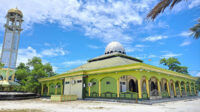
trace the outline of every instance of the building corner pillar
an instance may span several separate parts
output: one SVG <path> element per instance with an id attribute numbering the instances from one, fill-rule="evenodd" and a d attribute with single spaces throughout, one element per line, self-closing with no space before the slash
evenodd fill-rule
<path id="1" fill-rule="evenodd" d="M 167 87 L 169 98 L 171 95 L 170 94 L 169 83 L 167 80 Z"/>
<path id="2" fill-rule="evenodd" d="M 89 87 L 89 97 L 90 95 L 90 91 L 91 87 Z"/>
<path id="3" fill-rule="evenodd" d="M 160 86 L 160 82 L 161 81 L 157 80 L 158 90 L 159 96 L 161 96 L 161 91 Z"/>
<path id="4" fill-rule="evenodd" d="M 117 83 L 117 97 L 121 96 L 119 95 L 120 91 L 120 83 L 118 78 Z"/>
<path id="5" fill-rule="evenodd" d="M 54 83 L 55 87 L 55 95 L 57 95 L 57 82 Z"/>
<path id="6" fill-rule="evenodd" d="M 146 87 L 148 98 L 150 98 L 150 94 L 149 87 L 149 82 L 147 78 L 146 80 Z"/>
<path id="7" fill-rule="evenodd" d="M 175 96 L 177 96 L 176 91 L 175 83 L 173 82 L 174 95 Z"/>
<path id="8" fill-rule="evenodd" d="M 182 95 L 181 84 L 182 83 L 178 82 L 180 94 L 181 97 Z"/>
<path id="9" fill-rule="evenodd" d="M 42 82 L 41 84 L 41 96 L 43 96 L 43 92 L 44 90 L 43 91 L 44 87 L 43 89 L 44 84 Z"/>
<path id="10" fill-rule="evenodd" d="M 186 95 L 187 97 L 187 90 L 185 82 L 184 85 Z"/>
<path id="11" fill-rule="evenodd" d="M 196 84 L 194 82 L 194 91 L 195 95 L 197 95 L 196 88 Z"/>
<path id="12" fill-rule="evenodd" d="M 48 94 L 47 94 L 49 97 L 50 93 L 49 95 L 50 86 L 49 88 L 49 83 L 47 83 L 48 89 Z"/>
<path id="13" fill-rule="evenodd" d="M 138 92 L 139 96 L 138 94 L 140 100 L 141 98 L 142 100 L 142 95 L 141 86 L 141 82 L 139 78 L 138 81 Z"/>
<path id="14" fill-rule="evenodd" d="M 99 79 L 99 98 L 101 95 L 101 81 Z"/>
<path id="15" fill-rule="evenodd" d="M 61 95 L 63 95 L 63 84 L 61 84 Z"/>
<path id="16" fill-rule="evenodd" d="M 191 84 L 189 82 L 189 87 L 190 95 L 192 95 L 191 88 Z"/>

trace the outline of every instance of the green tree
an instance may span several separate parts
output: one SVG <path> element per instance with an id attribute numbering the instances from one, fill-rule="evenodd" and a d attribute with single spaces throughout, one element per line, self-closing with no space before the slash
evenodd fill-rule
<path id="1" fill-rule="evenodd" d="M 4 66 L 4 64 L 0 62 L 0 68 L 3 68 Z"/>
<path id="2" fill-rule="evenodd" d="M 20 63 L 16 69 L 15 75 L 15 79 L 19 82 L 24 79 L 29 75 L 30 71 L 29 67 L 24 64 L 25 63 Z"/>
<path id="3" fill-rule="evenodd" d="M 188 70 L 186 69 L 189 69 L 185 66 L 180 66 L 181 64 L 178 60 L 177 58 L 171 57 L 167 59 L 165 58 L 164 58 L 160 60 L 160 64 L 163 64 L 164 66 L 168 66 L 168 69 L 173 71 L 185 74 L 188 74 Z"/>
<path id="4" fill-rule="evenodd" d="M 27 91 L 36 93 L 40 93 L 40 83 L 38 81 L 39 78 L 42 78 L 55 75 L 55 72 L 54 74 L 53 69 L 50 63 L 43 64 L 41 58 L 37 57 L 33 57 L 33 58 L 28 60 L 27 64 L 21 63 L 20 64 L 17 68 L 16 73 L 16 79 L 21 85 L 19 89 L 18 87 L 18 90 Z"/>

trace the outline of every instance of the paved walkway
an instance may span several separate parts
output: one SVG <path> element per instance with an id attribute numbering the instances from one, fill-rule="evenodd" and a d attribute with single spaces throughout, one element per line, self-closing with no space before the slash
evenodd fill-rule
<path id="1" fill-rule="evenodd" d="M 11 110 L 15 110 L 15 111 L 19 112 L 24 109 L 24 111 L 22 112 L 32 112 L 30 111 L 25 111 L 31 109 L 35 112 L 35 110 L 42 112 L 199 112 L 200 99 L 194 99 L 178 101 L 159 103 L 151 105 L 124 103 L 115 102 L 95 101 L 84 101 L 78 100 L 80 101 L 62 102 L 52 102 L 48 99 L 42 99 L 23 100 L 13 101 L 0 101 L 0 112 L 15 112 Z M 9 109 L 11 111 L 7 111 L 5 111 Z"/>

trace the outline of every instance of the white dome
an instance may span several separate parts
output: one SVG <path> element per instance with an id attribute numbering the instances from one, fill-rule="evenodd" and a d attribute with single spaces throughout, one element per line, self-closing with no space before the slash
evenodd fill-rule
<path id="1" fill-rule="evenodd" d="M 125 50 L 123 46 L 118 42 L 112 42 L 108 44 L 105 50 L 105 54 L 110 54 L 114 52 L 118 52 L 124 54 L 125 54 Z"/>

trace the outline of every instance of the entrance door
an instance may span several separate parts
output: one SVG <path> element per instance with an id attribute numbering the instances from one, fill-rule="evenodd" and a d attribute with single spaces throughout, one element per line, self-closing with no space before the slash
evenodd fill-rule
<path id="1" fill-rule="evenodd" d="M 129 82 L 129 91 L 134 92 L 138 92 L 137 83 L 138 82 L 135 82 L 132 78 Z"/>

